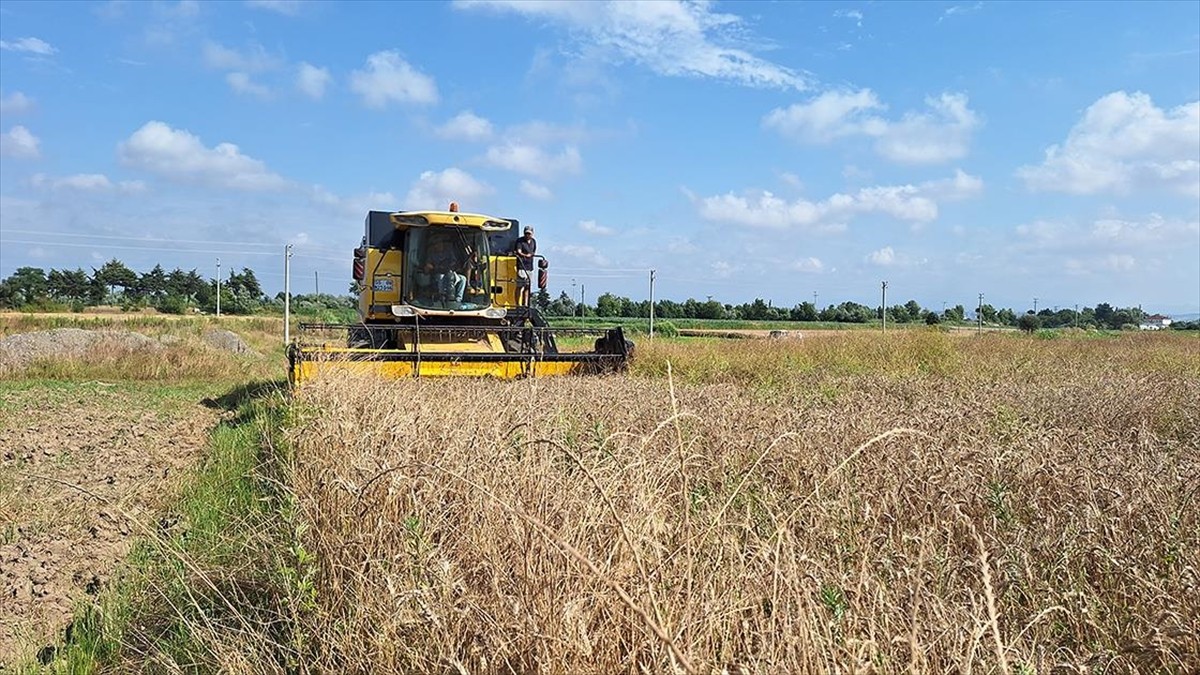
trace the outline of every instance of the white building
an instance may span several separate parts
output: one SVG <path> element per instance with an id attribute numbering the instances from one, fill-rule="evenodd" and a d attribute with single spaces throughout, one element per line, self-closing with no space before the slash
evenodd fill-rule
<path id="1" fill-rule="evenodd" d="M 1172 324 L 1172 318 L 1159 314 L 1155 314 L 1147 317 L 1142 321 L 1139 327 L 1142 330 L 1159 330 L 1167 328 Z"/>

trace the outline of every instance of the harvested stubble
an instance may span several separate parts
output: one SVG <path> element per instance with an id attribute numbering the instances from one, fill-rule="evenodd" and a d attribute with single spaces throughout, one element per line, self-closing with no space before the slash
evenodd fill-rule
<path id="1" fill-rule="evenodd" d="M 673 357 L 690 380 L 703 381 L 714 355 L 734 365 L 699 385 L 619 376 L 530 382 L 325 380 L 303 390 L 290 433 L 294 455 L 290 470 L 307 569 L 301 661 L 315 671 L 443 673 L 827 672 L 1193 672 L 1200 667 L 1200 591 L 1195 560 L 1200 534 L 1200 383 L 1195 342 L 1039 342 L 1003 338 L 967 340 L 921 335 L 889 338 L 855 337 L 836 346 L 743 344 L 713 352 L 646 348 L 640 370 Z"/>

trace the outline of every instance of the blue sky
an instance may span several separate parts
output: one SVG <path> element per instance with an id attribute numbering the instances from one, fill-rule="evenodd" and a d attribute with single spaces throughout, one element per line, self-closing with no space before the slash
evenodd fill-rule
<path id="1" fill-rule="evenodd" d="M 443 209 L 452 198 L 468 210 L 515 218 L 536 226 L 540 249 L 551 260 L 551 293 L 585 284 L 589 302 L 603 290 L 644 299 L 649 268 L 657 269 L 656 296 L 745 302 L 759 297 L 787 307 L 808 300 L 877 304 L 880 282 L 887 279 L 889 304 L 915 299 L 926 307 L 984 302 L 1018 310 L 1109 303 L 1177 314 L 1200 312 L 1200 3 L 815 3 L 456 2 L 450 3 L 196 2 L 26 3 L 5 0 L 0 12 L 0 277 L 23 265 L 88 269 L 116 256 L 140 272 L 157 262 L 214 275 L 214 265 L 254 268 L 270 293 L 282 288 L 282 246 L 294 243 L 294 289 L 310 293 L 318 271 L 323 290 L 341 292 L 349 285 L 349 260 L 367 209 Z"/>

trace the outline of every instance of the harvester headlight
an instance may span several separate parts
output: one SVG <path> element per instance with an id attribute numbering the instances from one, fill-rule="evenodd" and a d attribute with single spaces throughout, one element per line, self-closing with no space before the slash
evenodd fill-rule
<path id="1" fill-rule="evenodd" d="M 408 305 L 392 305 L 391 308 L 392 314 L 396 316 L 413 316 L 417 314 L 414 308 Z"/>
<path id="2" fill-rule="evenodd" d="M 506 309 L 502 308 L 489 308 L 484 311 L 483 315 L 488 318 L 493 319 L 503 319 L 506 315 Z"/>

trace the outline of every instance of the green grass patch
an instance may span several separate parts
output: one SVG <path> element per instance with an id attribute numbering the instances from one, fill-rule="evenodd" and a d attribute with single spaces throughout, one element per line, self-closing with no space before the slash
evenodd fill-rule
<path id="1" fill-rule="evenodd" d="M 231 653 L 250 659 L 273 658 L 286 628 L 281 604 L 288 563 L 279 551 L 290 551 L 282 522 L 272 446 L 287 407 L 282 382 L 266 381 L 237 387 L 206 403 L 223 408 L 227 416 L 212 432 L 207 456 L 184 486 L 177 506 L 154 522 L 137 524 L 144 534 L 134 546 L 122 574 L 102 593 L 97 603 L 80 609 L 63 645 L 20 672 L 31 672 L 41 664 L 50 673 L 87 673 L 136 669 L 153 663 L 156 670 L 203 672 L 237 669 Z M 252 644 L 239 643 L 248 635 L 254 635 Z M 168 400 L 184 394 L 171 393 Z"/>

